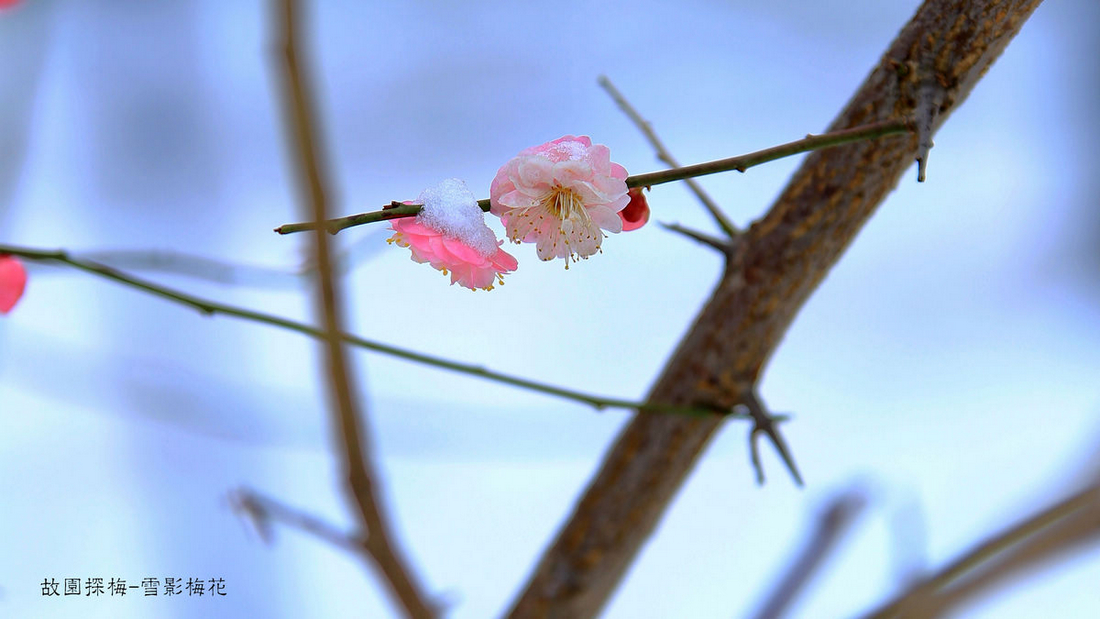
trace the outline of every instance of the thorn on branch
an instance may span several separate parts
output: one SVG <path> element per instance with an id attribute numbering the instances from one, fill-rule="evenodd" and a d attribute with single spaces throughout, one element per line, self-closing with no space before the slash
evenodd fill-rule
<path id="1" fill-rule="evenodd" d="M 765 480 L 757 440 L 760 434 L 766 435 L 772 443 L 798 486 L 803 487 L 804 483 L 787 445 L 778 430 L 777 422 L 787 419 L 782 416 L 774 416 L 767 410 L 753 389 L 744 396 L 742 405 L 747 409 L 754 422 L 749 434 L 750 454 L 752 465 L 756 473 L 757 483 L 762 485 Z"/>
<path id="2" fill-rule="evenodd" d="M 915 114 L 915 122 L 919 139 L 916 160 L 918 164 L 918 182 L 924 182 L 926 177 L 926 168 L 929 151 L 934 145 L 932 137 L 934 123 L 943 102 L 944 90 L 934 78 L 929 78 L 919 87 L 919 99 Z"/>

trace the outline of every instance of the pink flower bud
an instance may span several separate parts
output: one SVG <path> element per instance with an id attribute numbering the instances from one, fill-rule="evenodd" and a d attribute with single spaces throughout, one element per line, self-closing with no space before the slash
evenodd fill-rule
<path id="1" fill-rule="evenodd" d="M 630 189 L 628 193 L 630 200 L 626 207 L 618 213 L 622 221 L 622 231 L 628 231 L 635 230 L 645 225 L 649 221 L 650 211 L 646 198 L 641 187 Z"/>
<path id="2" fill-rule="evenodd" d="M 21 297 L 25 289 L 27 278 L 27 274 L 21 262 L 13 256 L 7 255 L 0 255 L 0 313 L 6 314 L 14 307 Z"/>

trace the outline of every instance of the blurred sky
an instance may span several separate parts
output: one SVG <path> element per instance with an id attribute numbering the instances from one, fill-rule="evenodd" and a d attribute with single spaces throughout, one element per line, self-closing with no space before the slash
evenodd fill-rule
<path id="1" fill-rule="evenodd" d="M 773 409 L 796 415 L 784 429 L 808 485 L 800 491 L 765 447 L 766 487 L 755 486 L 742 423 L 731 423 L 715 440 L 607 608 L 607 617 L 738 617 L 758 607 L 829 496 L 856 485 L 871 501 L 842 550 L 794 607 L 797 617 L 851 616 L 895 593 L 906 560 L 940 566 L 981 538 L 1070 491 L 1089 471 L 1100 434 L 1099 219 L 1096 194 L 1098 4 L 1090 0 L 1046 2 L 937 136 L 924 185 L 912 169 L 804 308 L 765 371 L 761 392 Z M 362 617 L 392 613 L 377 581 L 355 558 L 290 529 L 266 547 L 229 508 L 226 493 L 244 484 L 347 528 L 353 522 L 339 489 L 316 343 L 291 333 L 192 311 L 79 273 L 34 264 L 25 299 L 0 326 L 0 617 Z M 521 149 L 567 134 L 589 134 L 634 174 L 661 168 L 644 140 L 595 82 L 608 74 L 685 164 L 725 157 L 785 142 L 826 127 L 918 5 L 917 1 L 592 3 L 563 0 L 554 3 L 316 2 L 311 28 L 337 214 L 372 210 L 449 177 L 463 178 L 483 198 L 498 167 Z M 307 236 L 278 237 L 272 227 L 302 218 L 284 149 L 268 3 L 26 0 L 0 18 L 0 242 L 81 252 L 174 251 L 251 265 L 293 270 L 307 257 Z M 354 362 L 400 538 L 431 590 L 451 603 L 451 617 L 491 617 L 506 608 L 629 414 L 607 412 L 359 351 Z M 510 248 L 521 268 L 491 293 L 470 293 L 386 244 L 379 226 L 339 234 L 342 245 L 364 248 L 347 280 L 351 330 L 363 336 L 589 392 L 641 398 L 718 278 L 719 257 L 653 225 L 605 240 L 604 253 L 569 269 L 536 260 L 532 246 Z M 1100 562 L 1093 548 L 965 608 L 972 617 L 1082 616 L 1100 607 Z M 224 577 L 225 598 L 41 598 L 43 578 Z M 145 276 L 227 302 L 310 321 L 311 287 L 286 276 L 280 286 L 228 286 L 155 271 Z M 799 161 L 795 158 L 702 182 L 741 226 L 762 214 Z M 654 218 L 710 230 L 709 219 L 684 187 L 663 185 L 649 194 Z"/>

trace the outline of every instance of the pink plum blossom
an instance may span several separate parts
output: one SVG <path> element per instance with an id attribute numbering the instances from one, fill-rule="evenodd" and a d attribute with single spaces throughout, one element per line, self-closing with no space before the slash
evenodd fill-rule
<path id="1" fill-rule="evenodd" d="M 495 283 L 503 284 L 503 275 L 516 270 L 518 264 L 515 258 L 498 247 L 493 254 L 486 256 L 457 238 L 450 237 L 412 217 L 390 220 L 394 234 L 387 242 L 411 249 L 411 259 L 419 263 L 428 263 L 434 268 L 451 277 L 451 284 L 457 283 L 472 290 L 478 289 L 492 290 Z"/>
<path id="2" fill-rule="evenodd" d="M 629 203 L 626 184 L 627 172 L 621 165 L 611 162 L 609 149 L 603 145 L 593 146 L 589 137 L 568 135 L 551 142 L 524 150 L 498 170 L 490 189 L 491 212 L 500 217 L 512 242 L 535 242 L 537 256 L 543 261 L 564 257 L 567 269 L 571 259 L 587 258 L 599 251 L 606 231 L 617 233 L 624 229 L 618 213 Z"/>
<path id="3" fill-rule="evenodd" d="M 13 256 L 7 255 L 0 255 L 0 313 L 6 314 L 15 306 L 24 292 L 27 280 L 27 274 L 21 262 Z"/>
<path id="4" fill-rule="evenodd" d="M 484 221 L 484 215 L 474 196 L 463 181 L 456 179 L 447 179 L 421 192 L 419 200 L 422 204 L 421 212 L 414 218 L 399 218 L 390 221 L 395 234 L 386 242 L 410 248 L 414 262 L 429 264 L 446 275 L 450 274 L 452 284 L 457 283 L 472 290 L 492 290 L 495 283 L 503 284 L 503 274 L 515 271 L 518 266 L 516 259 L 500 248 L 501 243 Z M 404 204 L 415 204 L 411 200 Z"/>
<path id="5" fill-rule="evenodd" d="M 640 187 L 638 188 L 631 188 L 628 193 L 630 200 L 627 206 L 622 210 L 618 214 L 622 221 L 622 228 L 623 232 L 635 230 L 645 225 L 649 221 L 650 211 L 646 197 Z"/>

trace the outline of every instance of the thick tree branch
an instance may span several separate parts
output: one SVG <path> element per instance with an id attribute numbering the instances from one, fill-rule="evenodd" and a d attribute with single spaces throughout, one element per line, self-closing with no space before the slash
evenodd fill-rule
<path id="1" fill-rule="evenodd" d="M 340 291 L 333 267 L 328 235 L 319 224 L 327 219 L 327 185 L 320 159 L 322 153 L 306 67 L 300 57 L 299 8 L 295 0 L 278 0 L 277 10 L 283 57 L 283 97 L 288 129 L 292 132 L 296 167 L 301 185 L 306 189 L 303 201 L 318 226 L 313 237 L 318 277 L 318 306 L 323 318 L 327 373 L 330 378 L 332 405 L 336 417 L 346 488 L 358 509 L 360 523 L 364 530 L 364 549 L 382 574 L 389 589 L 407 616 L 417 618 L 434 618 L 438 613 L 426 600 L 407 562 L 400 554 L 394 542 L 375 483 L 376 474 L 371 463 L 366 429 L 361 423 L 342 340 L 342 324 Z"/>
<path id="2" fill-rule="evenodd" d="M 916 157 L 922 140 L 912 134 L 850 144 L 810 154 L 766 216 L 752 225 L 734 251 L 716 290 L 671 358 L 648 396 L 651 401 L 732 408 L 753 385 L 799 309 Z M 592 617 L 600 611 L 722 421 L 638 414 L 619 436 L 566 524 L 544 555 L 510 613 L 514 617 Z M 915 115 L 932 100 L 940 102 L 933 119 L 933 132 L 958 106 L 1020 28 L 1041 0 L 927 0 L 905 27 L 829 129 L 833 131 Z"/>

